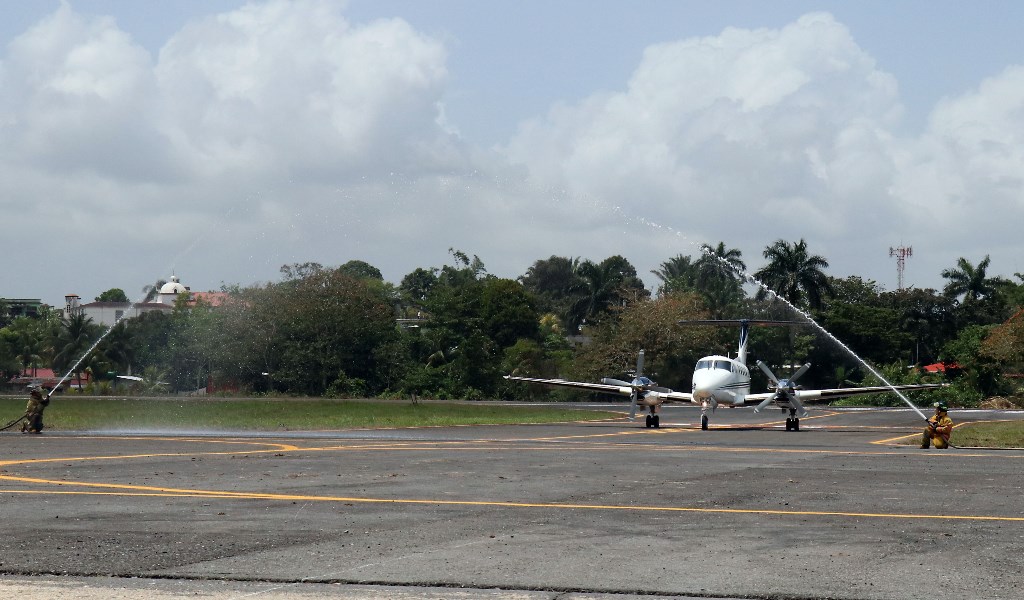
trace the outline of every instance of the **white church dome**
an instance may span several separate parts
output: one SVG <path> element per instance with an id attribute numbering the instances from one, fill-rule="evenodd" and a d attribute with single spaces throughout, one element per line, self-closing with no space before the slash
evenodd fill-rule
<path id="1" fill-rule="evenodd" d="M 172 276 L 170 281 L 164 284 L 160 289 L 160 294 L 172 294 L 176 295 L 188 290 L 179 282 L 179 278 L 176 276 Z"/>

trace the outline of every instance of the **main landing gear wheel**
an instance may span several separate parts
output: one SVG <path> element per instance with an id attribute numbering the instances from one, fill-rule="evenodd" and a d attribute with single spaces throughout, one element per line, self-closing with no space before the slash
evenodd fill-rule
<path id="1" fill-rule="evenodd" d="M 799 431 L 799 418 L 794 417 L 790 417 L 786 419 L 786 431 Z"/>
<path id="2" fill-rule="evenodd" d="M 705 415 L 701 415 L 701 429 L 704 430 L 708 430 L 708 417 Z"/>

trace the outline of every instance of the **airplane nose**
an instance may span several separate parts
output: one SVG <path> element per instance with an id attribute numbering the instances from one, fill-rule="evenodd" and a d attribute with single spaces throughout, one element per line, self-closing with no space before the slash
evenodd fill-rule
<path id="1" fill-rule="evenodd" d="M 715 391 L 722 387 L 726 382 L 728 375 L 720 377 L 715 372 L 710 373 L 703 373 L 695 374 L 693 381 L 693 395 L 696 400 L 701 401 L 711 399 Z"/>

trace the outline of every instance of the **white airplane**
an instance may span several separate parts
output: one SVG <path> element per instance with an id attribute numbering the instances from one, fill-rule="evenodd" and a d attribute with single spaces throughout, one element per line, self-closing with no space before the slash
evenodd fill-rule
<path id="1" fill-rule="evenodd" d="M 912 390 L 942 388 L 948 384 L 926 384 L 804 390 L 794 382 L 810 368 L 810 363 L 805 363 L 788 379 L 778 379 L 762 361 L 756 363 L 769 379 L 769 392 L 752 394 L 750 390 L 750 373 L 746 365 L 748 336 L 750 325 L 779 325 L 787 322 L 743 319 L 745 320 L 689 321 L 700 324 L 738 324 L 740 328 L 739 348 L 735 358 L 718 355 L 707 356 L 697 361 L 692 380 L 692 392 L 682 392 L 659 386 L 642 374 L 645 351 L 640 350 L 635 377 L 631 382 L 609 378 L 602 379 L 601 383 L 578 382 L 561 379 L 543 379 L 506 375 L 504 379 L 558 387 L 567 387 L 630 397 L 630 419 L 634 419 L 638 405 L 647 406 L 646 427 L 660 427 L 658 408 L 666 402 L 687 402 L 701 406 L 701 429 L 708 430 L 708 408 L 713 412 L 719 406 L 734 408 L 755 405 L 754 412 L 759 412 L 772 404 L 789 414 L 786 420 L 786 430 L 799 431 L 799 418 L 808 416 L 804 403 L 855 396 L 891 392 L 895 390 Z"/>

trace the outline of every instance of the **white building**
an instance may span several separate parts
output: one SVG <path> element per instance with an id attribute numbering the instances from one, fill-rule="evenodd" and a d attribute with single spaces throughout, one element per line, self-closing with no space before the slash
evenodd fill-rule
<path id="1" fill-rule="evenodd" d="M 154 311 L 171 312 L 182 293 L 187 295 L 186 302 L 193 306 L 198 300 L 217 307 L 225 301 L 227 294 L 223 292 L 191 292 L 189 287 L 182 285 L 178 277 L 172 275 L 169 281 L 161 286 L 154 301 L 133 303 L 109 302 L 96 302 L 81 304 L 79 295 L 73 294 L 65 296 L 64 317 L 68 318 L 77 314 L 83 314 L 92 319 L 93 323 L 109 327 L 124 318 L 133 318 L 145 313 Z"/>
<path id="2" fill-rule="evenodd" d="M 94 302 L 82 304 L 78 295 L 70 294 L 65 297 L 65 308 L 64 313 L 65 319 L 77 314 L 82 314 L 91 319 L 93 323 L 107 327 L 111 327 L 124 318 L 133 318 L 152 311 L 171 312 L 179 293 L 188 292 L 188 288 L 180 284 L 179 280 L 176 276 L 172 276 L 170 281 L 161 287 L 155 301 L 131 303 L 119 302 Z"/>
<path id="3" fill-rule="evenodd" d="M 123 318 L 133 318 L 147 312 L 158 311 L 170 312 L 174 306 L 153 302 L 128 303 L 116 302 L 96 302 L 81 304 L 79 296 L 73 294 L 65 297 L 66 301 L 64 315 L 66 319 L 78 314 L 82 314 L 91 319 L 93 323 L 109 327 L 114 325 Z"/>
<path id="4" fill-rule="evenodd" d="M 181 284 L 178 276 L 172 275 L 169 282 L 165 283 L 160 289 L 156 301 L 157 303 L 169 305 L 173 307 L 179 295 L 183 293 L 189 292 L 189 288 Z"/>

